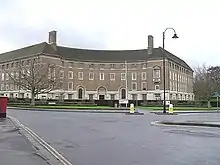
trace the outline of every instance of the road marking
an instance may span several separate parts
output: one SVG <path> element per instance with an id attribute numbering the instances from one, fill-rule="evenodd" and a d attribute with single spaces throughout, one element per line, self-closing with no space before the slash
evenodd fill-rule
<path id="1" fill-rule="evenodd" d="M 58 160 L 64 165 L 72 165 L 72 163 L 71 163 L 63 156 L 51 146 L 41 138 L 29 128 L 20 123 L 17 119 L 11 116 L 8 116 L 12 121 L 16 123 L 19 127 L 23 129 L 41 145 L 50 153 Z"/>

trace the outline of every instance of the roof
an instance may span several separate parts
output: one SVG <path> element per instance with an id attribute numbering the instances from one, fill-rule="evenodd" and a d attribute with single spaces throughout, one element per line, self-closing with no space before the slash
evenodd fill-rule
<path id="1" fill-rule="evenodd" d="M 58 55 L 65 59 L 73 60 L 77 61 L 98 62 L 125 62 L 123 61 L 132 62 L 138 61 L 155 60 L 162 59 L 164 53 L 165 53 L 166 58 L 175 62 L 190 70 L 192 70 L 188 64 L 184 61 L 171 53 L 165 50 L 165 52 L 161 47 L 153 49 L 152 54 L 147 54 L 147 49 L 131 50 L 100 50 L 82 49 L 67 47 L 59 46 L 58 45 L 56 50 L 49 44 L 45 42 L 44 42 L 37 44 L 26 47 L 8 52 L 1 54 L 0 55 L 0 62 L 13 60 L 30 56 L 43 53 L 49 55 Z"/>

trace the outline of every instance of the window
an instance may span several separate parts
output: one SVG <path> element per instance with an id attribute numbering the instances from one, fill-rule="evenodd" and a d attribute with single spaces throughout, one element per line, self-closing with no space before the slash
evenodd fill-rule
<path id="1" fill-rule="evenodd" d="M 121 99 L 126 99 L 126 91 L 127 90 L 123 89 L 121 91 Z"/>
<path id="2" fill-rule="evenodd" d="M 9 90 L 9 86 L 10 85 L 6 84 L 6 90 Z"/>
<path id="3" fill-rule="evenodd" d="M 68 73 L 68 77 L 69 79 L 73 79 L 73 71 L 69 71 Z"/>
<path id="4" fill-rule="evenodd" d="M 9 75 L 10 74 L 6 73 L 6 80 L 9 80 Z"/>
<path id="5" fill-rule="evenodd" d="M 159 85 L 155 85 L 155 90 L 159 90 L 160 88 L 160 86 Z"/>
<path id="6" fill-rule="evenodd" d="M 24 66 L 24 61 L 21 61 L 21 65 Z"/>
<path id="7" fill-rule="evenodd" d="M 17 79 L 19 79 L 19 72 L 16 72 L 15 77 Z"/>
<path id="8" fill-rule="evenodd" d="M 61 61 L 61 66 L 64 66 L 64 61 Z"/>
<path id="9" fill-rule="evenodd" d="M 115 64 L 111 64 L 111 69 L 114 69 L 115 68 Z"/>
<path id="10" fill-rule="evenodd" d="M 125 64 L 121 64 L 121 68 L 125 68 Z"/>
<path id="11" fill-rule="evenodd" d="M 5 67 L 5 65 L 2 65 L 2 69 L 6 68 Z"/>
<path id="12" fill-rule="evenodd" d="M 147 94 L 142 94 L 142 100 L 147 100 Z"/>
<path id="13" fill-rule="evenodd" d="M 137 100 L 137 94 L 132 94 L 132 100 Z"/>
<path id="14" fill-rule="evenodd" d="M 11 72 L 11 77 L 14 78 L 14 72 Z"/>
<path id="15" fill-rule="evenodd" d="M 175 81 L 177 81 L 177 74 L 175 72 Z"/>
<path id="16" fill-rule="evenodd" d="M 94 68 L 94 64 L 89 64 L 89 68 L 92 69 Z"/>
<path id="17" fill-rule="evenodd" d="M 146 90 L 147 88 L 147 83 L 146 82 L 142 82 L 142 90 Z"/>
<path id="18" fill-rule="evenodd" d="M 89 94 L 89 100 L 93 100 L 94 98 L 94 94 Z"/>
<path id="19" fill-rule="evenodd" d="M 110 73 L 110 80 L 115 80 L 115 73 Z"/>
<path id="20" fill-rule="evenodd" d="M 19 62 L 16 62 L 15 65 L 17 68 L 19 64 Z"/>
<path id="21" fill-rule="evenodd" d="M 104 73 L 100 73 L 100 80 L 104 80 Z"/>
<path id="22" fill-rule="evenodd" d="M 142 69 L 147 69 L 147 64 L 145 63 L 143 64 L 142 65 Z"/>
<path id="23" fill-rule="evenodd" d="M 132 84 L 132 90 L 137 90 L 137 84 L 138 83 L 134 82 Z"/>
<path id="24" fill-rule="evenodd" d="M 14 84 L 10 84 L 10 90 L 14 90 Z"/>
<path id="25" fill-rule="evenodd" d="M 126 78 L 126 74 L 125 73 L 121 73 L 121 80 L 125 80 Z"/>
<path id="26" fill-rule="evenodd" d="M 132 80 L 136 80 L 137 78 L 137 74 L 136 73 L 132 73 Z"/>
<path id="27" fill-rule="evenodd" d="M 172 72 L 171 71 L 169 72 L 170 80 L 172 79 Z"/>
<path id="28" fill-rule="evenodd" d="M 60 71 L 60 78 L 64 78 L 64 71 Z"/>
<path id="29" fill-rule="evenodd" d="M 30 60 L 27 60 L 27 65 L 30 65 Z"/>
<path id="30" fill-rule="evenodd" d="M 78 78 L 79 80 L 83 80 L 83 72 L 78 72 Z"/>
<path id="31" fill-rule="evenodd" d="M 115 94 L 110 94 L 110 98 L 111 100 L 115 100 Z"/>
<path id="32" fill-rule="evenodd" d="M 73 82 L 68 82 L 68 90 L 73 90 Z"/>
<path id="33" fill-rule="evenodd" d="M 11 68 L 15 67 L 14 66 L 14 63 L 11 63 Z"/>
<path id="34" fill-rule="evenodd" d="M 4 84 L 1 84 L 1 89 L 3 92 L 4 88 Z"/>
<path id="35" fill-rule="evenodd" d="M 132 68 L 137 68 L 137 64 L 132 64 Z"/>
<path id="36" fill-rule="evenodd" d="M 94 80 L 94 74 L 95 73 L 91 72 L 89 74 L 89 80 Z"/>
<path id="37" fill-rule="evenodd" d="M 9 64 L 6 64 L 6 69 L 10 68 L 9 67 Z"/>
<path id="38" fill-rule="evenodd" d="M 104 64 L 100 64 L 100 68 L 103 69 L 104 69 Z"/>
<path id="39" fill-rule="evenodd" d="M 146 80 L 147 79 L 146 72 L 142 72 L 142 80 Z"/>
<path id="40" fill-rule="evenodd" d="M 153 78 L 160 78 L 160 69 L 154 69 L 153 74 Z"/>
<path id="41" fill-rule="evenodd" d="M 2 81 L 6 80 L 5 79 L 5 76 L 4 78 L 5 74 L 3 72 L 2 74 Z"/>

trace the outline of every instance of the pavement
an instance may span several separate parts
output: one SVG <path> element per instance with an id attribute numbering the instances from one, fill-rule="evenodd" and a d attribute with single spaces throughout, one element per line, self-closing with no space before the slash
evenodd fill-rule
<path id="1" fill-rule="evenodd" d="M 19 132 L 18 128 L 15 127 L 12 122 L 8 119 L 0 119 L 0 164 L 3 165 L 48 165 L 46 162 L 27 139 L 22 136 Z"/>
<path id="2" fill-rule="evenodd" d="M 54 148 L 67 158 L 73 165 L 95 165 L 99 164 L 112 165 L 144 165 L 148 164 L 153 165 L 168 165 L 172 164 L 179 165 L 186 165 L 190 164 L 197 165 L 220 165 L 220 128 L 206 127 L 184 127 L 162 126 L 152 125 L 151 123 L 156 121 L 201 122 L 220 122 L 220 113 L 198 113 L 171 115 L 158 115 L 144 111 L 145 115 L 128 115 L 121 113 L 64 113 L 66 112 L 51 113 L 47 111 L 25 111 L 9 110 L 8 113 L 30 128 L 40 136 Z"/>

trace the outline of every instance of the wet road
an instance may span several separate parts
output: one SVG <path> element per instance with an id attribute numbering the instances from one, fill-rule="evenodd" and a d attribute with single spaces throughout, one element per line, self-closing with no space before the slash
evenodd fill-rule
<path id="1" fill-rule="evenodd" d="M 162 116 L 151 114 L 147 114 L 143 116 L 131 116 L 123 114 L 106 114 L 84 113 L 63 113 L 20 111 L 9 110 L 9 114 L 15 117 L 34 131 L 50 144 L 75 165 L 147 165 L 184 165 L 188 164 L 197 165 L 220 165 L 220 129 L 214 128 L 200 128 L 178 127 L 163 127 L 153 126 L 149 123 L 156 120 L 167 120 L 190 121 L 194 120 L 205 121 L 220 121 L 220 114 L 196 114 L 184 115 Z"/>

